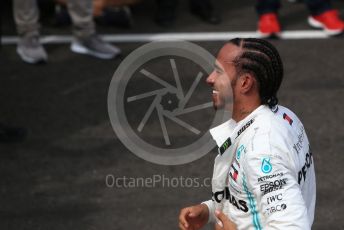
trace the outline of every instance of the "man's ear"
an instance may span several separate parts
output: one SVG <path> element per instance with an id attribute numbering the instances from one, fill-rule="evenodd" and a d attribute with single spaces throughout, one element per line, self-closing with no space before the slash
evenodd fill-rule
<path id="1" fill-rule="evenodd" d="M 242 93 L 246 93 L 250 91 L 254 86 L 255 84 L 255 80 L 254 76 L 253 76 L 249 73 L 245 73 L 241 76 L 240 81 L 240 85 L 241 91 Z"/>

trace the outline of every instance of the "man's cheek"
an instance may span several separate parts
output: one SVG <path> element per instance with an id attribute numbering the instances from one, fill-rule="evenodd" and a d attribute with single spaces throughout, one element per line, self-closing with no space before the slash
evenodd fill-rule
<path id="1" fill-rule="evenodd" d="M 213 103 L 216 104 L 219 100 L 219 94 L 217 93 L 213 93 L 212 96 Z"/>
<path id="2" fill-rule="evenodd" d="M 231 104 L 233 101 L 233 96 L 230 88 L 227 88 L 222 91 L 224 93 L 221 93 L 221 99 L 224 104 Z"/>
<path id="3" fill-rule="evenodd" d="M 216 94 L 214 95 L 213 96 L 213 101 L 214 105 L 217 109 L 221 109 L 223 106 L 224 105 L 223 100 L 220 95 L 221 94 Z"/>

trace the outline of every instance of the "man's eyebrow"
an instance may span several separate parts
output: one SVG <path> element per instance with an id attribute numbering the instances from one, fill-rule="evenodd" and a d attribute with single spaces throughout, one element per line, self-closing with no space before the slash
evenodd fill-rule
<path id="1" fill-rule="evenodd" d="M 218 70 L 223 71 L 223 69 L 219 66 L 216 64 L 215 63 L 214 68 Z"/>

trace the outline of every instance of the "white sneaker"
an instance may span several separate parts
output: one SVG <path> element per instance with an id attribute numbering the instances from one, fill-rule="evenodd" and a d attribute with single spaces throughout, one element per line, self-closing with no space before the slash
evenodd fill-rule
<path id="1" fill-rule="evenodd" d="M 39 40 L 39 36 L 40 35 L 37 34 L 33 35 L 25 35 L 21 37 L 18 43 L 17 48 L 17 52 L 21 59 L 25 62 L 32 64 L 36 64 L 42 62 L 46 62 L 48 58 L 47 54 L 44 48 L 41 44 Z"/>
<path id="2" fill-rule="evenodd" d="M 70 47 L 73 52 L 81 54 L 85 54 L 93 56 L 98 58 L 105 59 L 111 59 L 117 56 L 121 53 L 121 50 L 117 47 L 110 44 L 102 40 L 98 35 L 94 34 L 82 39 L 76 39 L 72 42 L 71 47 Z"/>

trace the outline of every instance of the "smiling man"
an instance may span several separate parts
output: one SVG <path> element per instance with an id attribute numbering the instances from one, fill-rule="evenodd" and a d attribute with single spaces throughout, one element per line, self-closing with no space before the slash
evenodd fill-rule
<path id="1" fill-rule="evenodd" d="M 274 46 L 265 40 L 249 38 L 245 39 L 238 38 L 229 41 L 223 46 L 218 55 L 215 69 L 207 79 L 207 83 L 212 87 L 212 98 L 215 109 L 232 110 L 232 119 L 209 131 L 218 145 L 219 153 L 215 159 L 212 183 L 212 199 L 197 205 L 182 209 L 179 216 L 179 227 L 183 230 L 196 230 L 201 228 L 208 222 L 216 222 L 215 228 L 228 230 L 237 229 L 310 229 L 313 222 L 316 196 L 315 177 L 313 158 L 305 130 L 301 122 L 293 112 L 278 104 L 277 93 L 283 78 L 283 65 L 278 52 Z"/>

